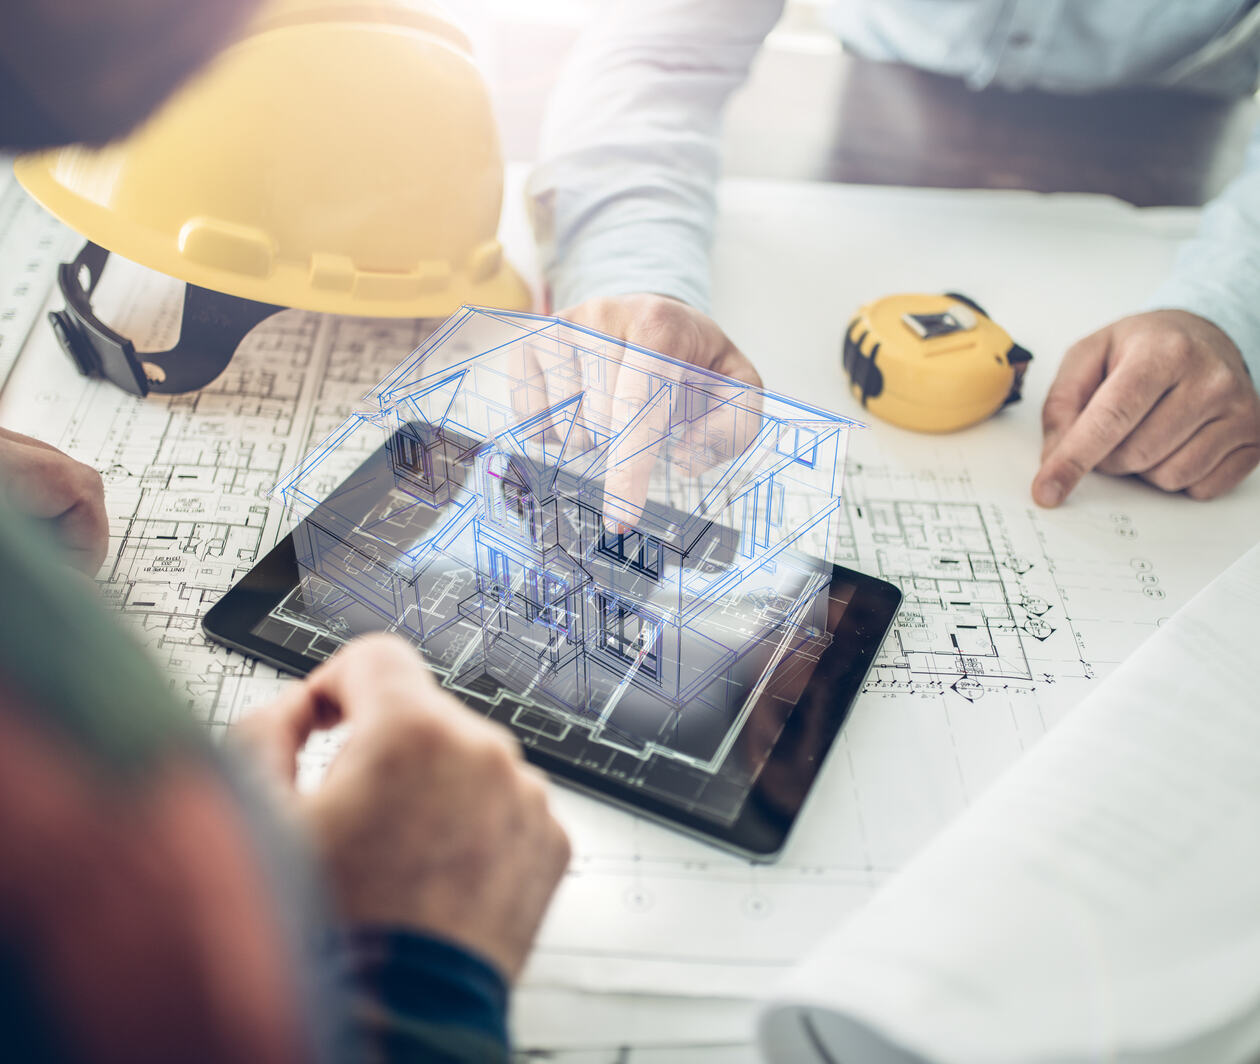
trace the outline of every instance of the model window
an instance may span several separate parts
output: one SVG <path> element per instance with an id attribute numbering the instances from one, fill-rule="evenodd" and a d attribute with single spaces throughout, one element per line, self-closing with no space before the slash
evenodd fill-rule
<path id="1" fill-rule="evenodd" d="M 488 515 L 496 524 L 524 535 L 533 543 L 538 542 L 538 522 L 536 506 L 533 495 L 511 475 L 509 463 L 500 455 L 490 455 L 486 465 L 486 498 Z"/>
<path id="2" fill-rule="evenodd" d="M 811 468 L 815 465 L 817 458 L 818 439 L 815 431 L 795 426 L 784 426 L 779 433 L 776 446 L 779 453 L 793 458 L 796 462 Z"/>
<path id="3" fill-rule="evenodd" d="M 785 494 L 785 489 L 783 485 L 772 482 L 770 517 L 770 524 L 776 528 L 782 528 L 784 520 Z"/>
<path id="4" fill-rule="evenodd" d="M 401 470 L 411 474 L 428 487 L 432 481 L 431 460 L 429 452 L 420 441 L 406 433 L 400 431 L 395 438 L 395 454 L 397 466 Z"/>
<path id="5" fill-rule="evenodd" d="M 653 579 L 659 579 L 661 567 L 662 546 L 659 540 L 638 532 L 629 532 L 622 534 L 615 534 L 602 527 L 599 548 L 600 552 L 621 562 L 629 564 L 631 568 Z"/>
<path id="6" fill-rule="evenodd" d="M 606 596 L 598 595 L 600 630 L 600 645 L 605 651 L 630 664 L 639 663 L 639 673 L 654 679 L 659 679 L 659 660 L 651 626 L 647 620 L 624 605 Z"/>
<path id="7" fill-rule="evenodd" d="M 489 548 L 488 554 L 489 578 L 487 588 L 489 593 L 499 598 L 506 599 L 510 597 L 511 583 L 508 557 L 504 552 Z"/>
<path id="8" fill-rule="evenodd" d="M 544 574 L 539 574 L 532 571 L 529 574 L 529 594 L 526 607 L 527 619 L 538 621 L 568 636 L 570 635 L 570 614 L 567 584 L 563 580 Z"/>
<path id="9" fill-rule="evenodd" d="M 533 495 L 522 487 L 508 480 L 504 480 L 502 486 L 503 515 L 508 526 L 529 537 L 531 542 L 537 542 L 537 513 Z"/>

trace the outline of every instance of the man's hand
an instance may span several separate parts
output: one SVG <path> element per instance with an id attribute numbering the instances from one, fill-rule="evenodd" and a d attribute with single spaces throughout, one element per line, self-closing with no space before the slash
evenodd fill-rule
<path id="1" fill-rule="evenodd" d="M 1209 499 L 1231 490 L 1260 462 L 1260 397 L 1235 344 L 1214 324 L 1186 311 L 1160 310 L 1125 318 L 1079 341 L 1066 354 L 1043 408 L 1044 441 L 1041 466 L 1031 486 L 1034 499 L 1040 506 L 1058 506 L 1090 469 L 1117 475 L 1135 475 L 1168 492 L 1184 491 L 1194 499 Z"/>
<path id="2" fill-rule="evenodd" d="M 14 501 L 34 516 L 48 521 L 57 537 L 69 553 L 72 563 L 90 576 L 94 576 L 104 560 L 108 546 L 108 525 L 101 477 L 94 469 L 73 459 L 45 442 L 0 428 L 0 485 Z"/>
<path id="3" fill-rule="evenodd" d="M 610 298 L 594 299 L 557 313 L 558 317 L 669 356 L 676 360 L 721 374 L 756 388 L 762 388 L 761 378 L 751 363 L 712 319 L 690 306 L 672 298 L 649 294 L 635 294 Z"/>
<path id="4" fill-rule="evenodd" d="M 612 298 L 595 299 L 560 312 L 558 316 L 572 322 L 758 389 L 763 383 L 752 364 L 710 317 L 675 299 L 649 294 L 637 294 Z M 669 425 L 670 410 L 651 407 L 640 422 L 640 431 L 621 441 L 610 454 L 605 489 L 604 517 L 611 532 L 626 531 L 637 523 L 648 493 L 648 482 L 658 453 L 655 442 Z M 651 373 L 659 374 L 659 370 L 618 374 L 614 390 L 599 397 L 606 408 L 595 415 L 611 415 L 612 420 L 634 414 L 648 404 Z M 747 410 L 730 406 L 691 429 L 727 437 L 736 451 L 756 436 L 758 419 Z"/>
<path id="5" fill-rule="evenodd" d="M 371 636 L 351 643 L 275 703 L 238 725 L 245 739 L 290 787 L 299 750 L 313 729 L 349 721 L 350 735 L 318 791 L 299 802 L 313 831 L 344 918 L 350 922 L 401 925 L 447 938 L 483 955 L 512 981 L 519 975 L 543 915 L 569 860 L 568 838 L 550 813 L 544 776 L 524 763 L 511 733 L 470 711 L 436 683 L 414 649 L 396 636 Z"/>

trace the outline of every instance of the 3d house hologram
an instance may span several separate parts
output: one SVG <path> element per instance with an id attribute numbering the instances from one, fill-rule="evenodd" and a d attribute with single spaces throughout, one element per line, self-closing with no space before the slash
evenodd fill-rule
<path id="1" fill-rule="evenodd" d="M 331 648 L 341 636 L 370 628 L 398 631 L 419 645 L 445 684 L 494 704 L 510 702 L 514 726 L 557 741 L 580 728 L 587 743 L 636 758 L 666 758 L 712 772 L 727 753 L 764 678 L 789 654 L 818 654 L 828 640 L 827 599 L 848 421 L 834 414 L 768 393 L 552 318 L 465 307 L 367 397 L 366 404 L 278 486 L 302 522 L 295 536 L 301 600 L 290 619 L 319 622 Z"/>

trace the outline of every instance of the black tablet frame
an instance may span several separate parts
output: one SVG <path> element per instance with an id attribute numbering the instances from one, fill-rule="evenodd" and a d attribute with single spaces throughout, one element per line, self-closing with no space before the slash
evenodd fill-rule
<path id="1" fill-rule="evenodd" d="M 891 583 L 835 565 L 831 589 L 851 592 L 837 620 L 831 643 L 823 654 L 783 726 L 736 820 L 727 824 L 694 813 L 616 779 L 607 777 L 538 749 L 522 734 L 525 757 L 563 783 L 757 861 L 773 861 L 780 853 L 805 800 L 856 699 L 901 603 L 901 591 Z M 290 534 L 207 612 L 201 624 L 209 638 L 291 673 L 304 676 L 320 662 L 253 634 L 256 626 L 298 583 L 299 575 Z M 488 709 L 475 695 L 460 691 L 460 697 L 476 709 Z M 772 796 L 764 781 L 784 780 L 788 787 Z"/>

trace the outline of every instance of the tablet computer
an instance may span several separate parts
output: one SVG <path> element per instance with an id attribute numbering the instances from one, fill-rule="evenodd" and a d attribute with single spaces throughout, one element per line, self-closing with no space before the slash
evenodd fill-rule
<path id="1" fill-rule="evenodd" d="M 582 550 L 552 550 L 546 565 L 532 568 L 492 529 L 461 553 L 444 515 L 461 506 L 461 484 L 478 444 L 416 424 L 396 431 L 204 616 L 209 637 L 295 674 L 306 674 L 353 636 L 383 629 L 400 633 L 415 643 L 441 681 L 468 705 L 515 732 L 527 758 L 564 783 L 754 859 L 770 860 L 779 853 L 901 604 L 901 591 L 887 582 L 796 552 L 782 552 L 747 586 L 687 601 L 687 588 L 737 568 L 739 533 L 710 524 L 694 534 L 687 557 L 676 556 L 647 534 L 603 529 L 597 509 L 551 516 L 554 521 L 597 522 L 598 532 Z M 427 551 L 400 579 L 397 564 L 336 537 L 349 512 L 355 527 L 387 528 L 392 543 L 424 543 Z M 399 491 L 400 455 L 422 474 L 419 454 L 445 458 L 445 506 L 417 505 L 415 490 Z M 647 595 L 631 609 L 628 596 L 607 591 L 613 573 L 682 597 L 670 617 L 687 619 L 671 628 Z M 523 505 L 504 467 L 499 515 L 528 530 L 543 519 Z M 667 509 L 652 516 L 664 528 L 674 516 Z"/>

